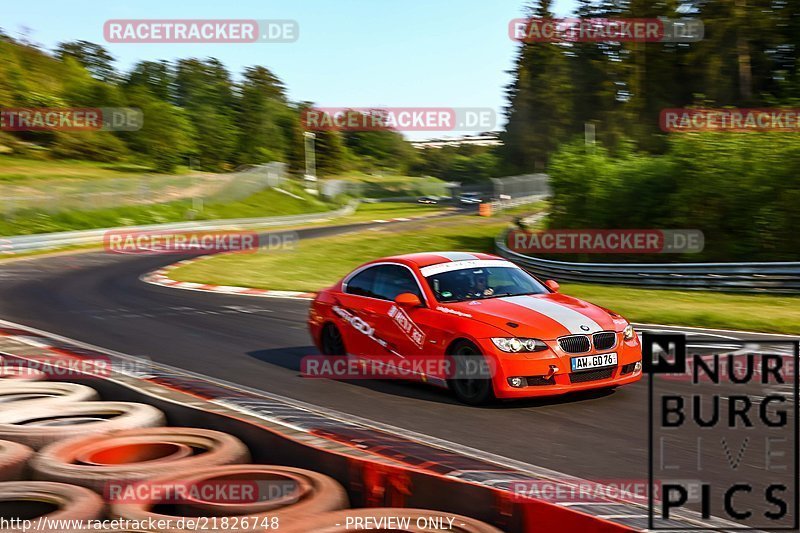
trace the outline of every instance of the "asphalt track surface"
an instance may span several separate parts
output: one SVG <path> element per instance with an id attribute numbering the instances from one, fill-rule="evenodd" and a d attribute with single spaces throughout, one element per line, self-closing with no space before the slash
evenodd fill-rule
<path id="1" fill-rule="evenodd" d="M 176 256 L 126 256 L 94 252 L 0 263 L 0 317 L 127 354 L 145 356 L 152 360 L 431 436 L 578 477 L 596 480 L 646 480 L 648 459 L 648 396 L 646 380 L 609 392 L 586 393 L 549 399 L 506 402 L 481 408 L 469 407 L 455 402 L 446 391 L 421 384 L 367 380 L 343 382 L 299 377 L 300 358 L 315 353 L 306 329 L 307 301 L 250 297 L 180 290 L 150 285 L 138 280 L 141 275 L 177 260 Z M 762 450 L 744 457 L 739 472 L 743 479 L 766 483 L 772 477 L 763 464 Z M 366 229 L 379 224 L 359 224 L 346 226 L 313 228 L 299 231 L 300 239 L 332 237 L 343 232 Z M 692 465 L 697 458 L 691 452 L 680 453 L 698 434 L 683 432 L 674 443 L 676 465 Z M 690 340 L 708 339 L 719 344 L 754 337 L 731 332 L 691 332 Z M 675 382 L 673 386 L 685 393 L 690 392 L 691 383 Z M 721 457 L 718 441 L 706 453 Z M 760 339 L 787 340 L 783 336 L 756 335 Z M 713 463 L 708 476 L 724 466 Z"/>

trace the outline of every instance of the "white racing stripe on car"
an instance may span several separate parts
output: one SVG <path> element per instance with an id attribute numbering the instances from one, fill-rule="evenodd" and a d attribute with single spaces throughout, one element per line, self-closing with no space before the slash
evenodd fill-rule
<path id="1" fill-rule="evenodd" d="M 523 295 L 504 298 L 504 301 L 518 305 L 542 314 L 553 320 L 558 322 L 566 328 L 571 334 L 588 334 L 604 330 L 602 327 L 590 318 L 574 310 L 562 305 L 543 299 Z M 582 326 L 588 327 L 588 330 L 580 328 Z"/>
<path id="2" fill-rule="evenodd" d="M 445 258 L 451 261 L 474 260 L 480 259 L 478 257 L 472 254 L 461 252 L 434 252 L 434 254 Z"/>

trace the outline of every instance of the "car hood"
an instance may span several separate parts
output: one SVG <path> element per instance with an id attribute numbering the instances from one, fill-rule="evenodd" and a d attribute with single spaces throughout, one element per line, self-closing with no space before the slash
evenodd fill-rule
<path id="1" fill-rule="evenodd" d="M 565 335 L 576 334 L 588 334 L 605 330 L 620 331 L 627 323 L 622 317 L 615 318 L 604 309 L 579 299 L 558 293 L 502 297 L 445 304 L 443 305 L 463 316 L 497 327 L 514 336 L 539 338 L 545 340 L 552 340 Z M 508 323 L 517 324 L 516 328 Z"/>

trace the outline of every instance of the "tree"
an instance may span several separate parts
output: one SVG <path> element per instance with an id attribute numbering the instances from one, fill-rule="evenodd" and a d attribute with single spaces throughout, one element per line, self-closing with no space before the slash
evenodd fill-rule
<path id="1" fill-rule="evenodd" d="M 117 78 L 117 74 L 113 66 L 114 58 L 105 48 L 100 45 L 86 41 L 80 40 L 76 41 L 59 43 L 56 49 L 56 57 L 62 61 L 67 57 L 73 57 L 88 70 L 91 75 L 97 79 L 106 82 L 114 82 Z"/>
<path id="2" fill-rule="evenodd" d="M 144 61 L 138 62 L 128 74 L 125 83 L 126 88 L 137 87 L 144 87 L 150 95 L 165 102 L 174 102 L 173 94 L 173 90 L 175 82 L 175 77 L 169 62 L 163 61 Z"/>
<path id="3" fill-rule="evenodd" d="M 246 68 L 243 81 L 239 85 L 238 125 L 237 158 L 239 163 L 263 163 L 269 161 L 286 161 L 290 143 L 295 141 L 296 132 L 292 131 L 294 119 L 299 123 L 299 119 L 289 108 L 286 102 L 283 87 L 279 79 L 264 67 L 259 66 Z"/>
<path id="4" fill-rule="evenodd" d="M 573 123 L 572 113 L 572 83 L 564 45 L 560 43 L 540 42 L 536 43 L 521 43 L 512 73 L 514 78 L 507 90 L 508 104 L 506 109 L 507 123 L 505 132 L 501 135 L 504 145 L 504 159 L 508 172 L 525 172 L 543 168 L 549 154 L 570 135 L 570 127 Z M 552 19 L 553 15 L 550 9 L 551 0 L 537 0 L 529 10 L 532 17 L 543 19 Z"/>
<path id="5" fill-rule="evenodd" d="M 133 91 L 130 97 L 131 104 L 141 109 L 145 118 L 141 130 L 121 134 L 134 152 L 142 154 L 153 162 L 157 170 L 164 172 L 169 172 L 184 161 L 186 156 L 196 152 L 196 146 L 193 141 L 192 123 L 188 118 L 185 111 L 168 103 L 156 99 L 143 90 Z"/>
<path id="6" fill-rule="evenodd" d="M 233 161 L 237 135 L 235 124 L 235 99 L 232 82 L 228 71 L 218 60 L 210 58 L 204 61 L 195 59 L 185 59 L 178 61 L 175 79 L 176 101 L 179 106 L 185 109 L 185 115 L 192 124 L 193 144 L 197 147 L 196 160 L 201 168 L 212 170 L 221 170 Z"/>

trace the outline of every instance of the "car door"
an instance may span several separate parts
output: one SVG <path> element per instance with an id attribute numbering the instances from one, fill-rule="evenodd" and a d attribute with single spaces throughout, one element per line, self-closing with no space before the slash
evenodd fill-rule
<path id="1" fill-rule="evenodd" d="M 388 352 L 396 356 L 403 357 L 411 355 L 417 355 L 424 345 L 425 339 L 425 334 L 414 321 L 410 315 L 414 310 L 398 306 L 394 301 L 399 294 L 406 293 L 413 293 L 423 302 L 424 297 L 411 270 L 407 266 L 399 264 L 385 264 L 376 269 L 373 289 L 377 300 L 371 309 L 372 313 L 371 319 L 377 324 L 380 335 L 386 342 Z"/>
<path id="2" fill-rule="evenodd" d="M 337 324 L 342 335 L 348 354 L 360 356 L 376 351 L 375 323 L 369 318 L 372 317 L 371 304 L 375 300 L 373 290 L 376 266 L 370 266 L 354 273 L 345 281 L 342 292 L 338 294 L 332 310 L 336 318 Z"/>
<path id="3" fill-rule="evenodd" d="M 382 268 L 376 272 L 374 287 L 375 296 L 386 302 L 379 315 L 373 317 L 382 338 L 398 362 L 403 364 L 406 370 L 413 370 L 416 377 L 425 381 L 440 383 L 446 376 L 447 370 L 443 363 L 446 341 L 450 334 L 445 327 L 453 318 L 444 315 L 436 308 L 436 304 L 427 301 L 414 272 L 406 266 L 398 264 Z M 411 293 L 417 295 L 423 305 L 418 307 L 404 307 L 394 303 L 394 299 L 401 293 Z"/>

